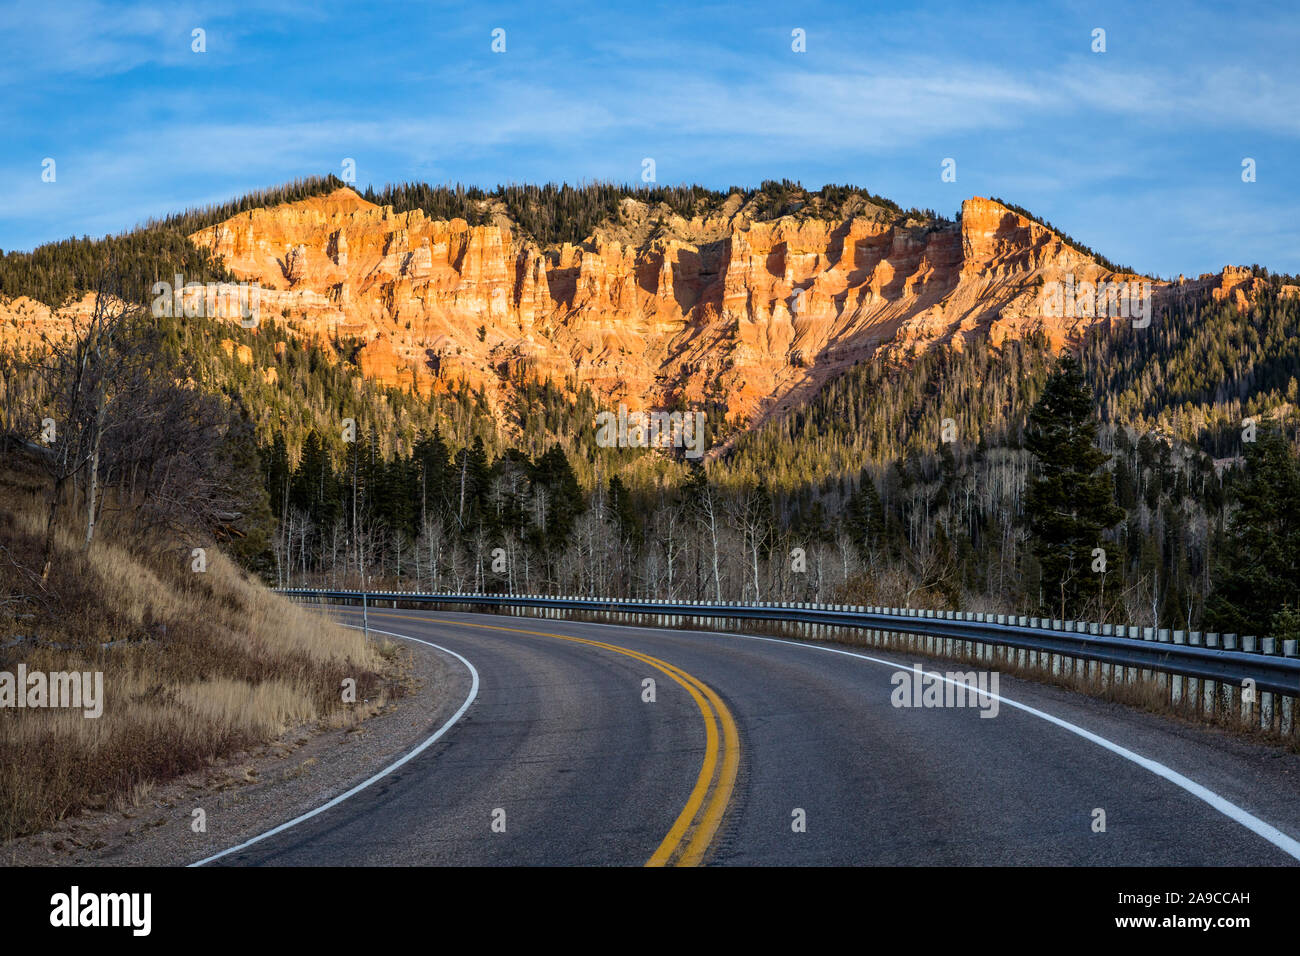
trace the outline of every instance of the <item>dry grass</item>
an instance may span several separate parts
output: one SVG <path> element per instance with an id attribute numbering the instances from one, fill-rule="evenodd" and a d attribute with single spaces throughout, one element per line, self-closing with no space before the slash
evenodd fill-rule
<path id="1" fill-rule="evenodd" d="M 82 552 L 79 528 L 60 529 L 55 567 L 43 588 L 21 569 L 38 568 L 44 520 L 39 483 L 13 469 L 0 474 L 0 600 L 0 646 L 22 638 L 15 646 L 0 647 L 0 671 L 14 672 L 21 662 L 31 671 L 103 671 L 103 716 L 89 719 L 79 710 L 0 708 L 0 840 L 39 830 L 80 809 L 136 806 L 156 783 L 205 766 L 213 760 L 265 744 L 303 725 L 346 726 L 400 693 L 400 656 L 269 592 L 211 546 L 205 573 L 191 572 L 189 545 L 125 539 L 107 520 L 89 555 Z M 358 705 L 343 704 L 341 688 L 344 678 L 355 678 Z"/>

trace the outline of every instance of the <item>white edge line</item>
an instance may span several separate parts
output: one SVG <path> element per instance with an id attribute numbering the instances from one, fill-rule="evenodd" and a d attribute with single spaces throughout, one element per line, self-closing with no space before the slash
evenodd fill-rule
<path id="1" fill-rule="evenodd" d="M 1300 860 L 1300 842 L 1202 785 L 1159 762 L 1134 752 L 1108 739 L 1046 712 L 991 692 L 980 692 L 982 697 L 990 697 L 1060 727 L 1120 756 L 1179 787 L 1277 847 L 1295 859 Z M 775 643 L 849 656 L 896 669 L 900 664 L 864 654 L 816 644 L 737 633 L 705 630 L 672 633 L 702 633 Z M 596 622 L 566 621 L 576 625 L 659 631 L 667 629 L 635 625 L 604 624 Z M 937 672 L 928 672 L 946 681 L 947 677 Z"/>
<path id="2" fill-rule="evenodd" d="M 479 675 L 472 663 L 460 654 L 439 645 L 406 635 L 370 628 L 372 632 L 413 641 L 442 651 L 458 659 L 468 670 L 471 676 L 471 686 L 468 696 L 456 712 L 432 735 L 402 757 L 357 785 L 320 806 L 239 844 L 188 865 L 190 867 L 197 867 L 245 849 L 261 841 L 285 831 L 338 805 L 394 771 L 418 755 L 442 737 L 464 714 L 476 698 L 479 688 Z M 361 629 L 358 625 L 342 625 Z"/>

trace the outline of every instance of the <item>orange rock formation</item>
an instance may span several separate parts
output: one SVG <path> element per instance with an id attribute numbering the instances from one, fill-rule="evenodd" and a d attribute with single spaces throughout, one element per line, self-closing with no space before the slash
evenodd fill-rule
<path id="1" fill-rule="evenodd" d="M 521 376 L 587 385 L 607 400 L 637 408 L 723 397 L 731 414 L 753 423 L 800 403 L 849 365 L 875 355 L 902 360 L 913 351 L 940 345 L 961 349 L 981 333 L 994 345 L 1038 331 L 1058 346 L 1077 338 L 1096 316 L 1055 317 L 1044 307 L 1042 289 L 1049 282 L 1138 281 L 1138 276 L 1112 274 L 1050 230 L 989 199 L 966 200 L 959 223 L 897 223 L 873 205 L 842 221 L 790 215 L 771 221 L 751 221 L 734 196 L 717 219 L 668 217 L 658 229 L 649 224 L 660 216 L 635 199 L 624 199 L 618 220 L 581 243 L 544 250 L 513 235 L 507 225 L 476 226 L 378 207 L 345 187 L 325 196 L 244 213 L 190 236 L 219 256 L 239 279 L 262 285 L 260 321 L 284 323 L 299 334 L 327 341 L 357 340 L 359 365 L 366 376 L 424 391 L 460 380 L 482 388 L 498 403 Z M 1156 297 L 1204 286 L 1243 302 L 1254 281 L 1248 272 L 1231 269 L 1187 283 L 1152 283 Z M 44 306 L 22 299 L 0 306 L 0 327 L 30 331 L 59 323 Z"/>

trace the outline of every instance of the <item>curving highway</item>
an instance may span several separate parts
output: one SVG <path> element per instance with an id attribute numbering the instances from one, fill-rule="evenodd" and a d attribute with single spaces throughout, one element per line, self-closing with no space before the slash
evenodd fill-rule
<path id="1" fill-rule="evenodd" d="M 898 707 L 899 671 L 969 669 L 888 652 L 721 633 L 666 630 L 480 614 L 371 610 L 370 627 L 409 639 L 416 653 L 451 655 L 456 678 L 440 692 L 449 703 L 419 751 L 312 813 L 202 862 L 215 865 L 1292 865 L 1300 861 L 1300 757 L 1050 687 L 1001 677 L 996 706 Z M 357 624 L 357 614 L 336 608 L 343 621 Z"/>

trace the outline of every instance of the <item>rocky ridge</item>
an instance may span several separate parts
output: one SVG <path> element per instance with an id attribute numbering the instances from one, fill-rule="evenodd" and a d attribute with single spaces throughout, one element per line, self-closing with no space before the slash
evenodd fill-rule
<path id="1" fill-rule="evenodd" d="M 221 258 L 236 278 L 261 285 L 259 321 L 284 323 L 297 334 L 332 343 L 356 343 L 355 360 L 367 377 L 424 392 L 464 381 L 500 404 L 520 380 L 532 378 L 589 387 L 612 405 L 624 401 L 633 409 L 722 401 L 733 418 L 751 425 L 807 400 L 821 385 L 855 363 L 875 356 L 904 362 L 913 352 L 934 347 L 964 348 L 985 334 L 993 347 L 1038 332 L 1059 348 L 1106 316 L 1053 314 L 1042 294 L 1050 282 L 1150 282 L 1155 297 L 1206 289 L 1244 301 L 1258 279 L 1236 268 L 1170 284 L 1112 272 L 1044 226 L 990 199 L 966 199 L 959 221 L 900 219 L 867 202 L 840 219 L 796 212 L 771 220 L 757 221 L 734 195 L 714 217 L 686 220 L 628 197 L 616 217 L 581 244 L 542 249 L 502 224 L 471 226 L 462 220 L 432 221 L 422 211 L 396 212 L 342 188 L 327 195 L 240 214 L 189 237 Z M 27 298 L 0 304 L 0 331 L 25 340 L 65 325 L 69 315 L 90 311 L 89 296 L 57 313 Z"/>

